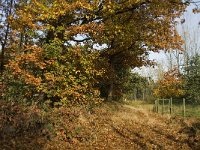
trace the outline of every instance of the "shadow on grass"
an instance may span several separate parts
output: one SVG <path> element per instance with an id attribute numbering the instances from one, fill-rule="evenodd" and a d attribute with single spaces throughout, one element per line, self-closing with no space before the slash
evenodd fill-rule
<path id="1" fill-rule="evenodd" d="M 149 148 L 147 144 L 148 143 L 155 145 L 158 149 L 163 149 L 163 147 L 154 141 L 150 139 L 144 137 L 138 133 L 139 131 L 137 132 L 131 131 L 127 129 L 126 130 L 128 131 L 125 131 L 129 133 L 128 134 L 127 136 L 126 133 L 123 131 L 113 126 L 111 126 L 115 132 L 124 138 L 132 142 L 133 142 L 139 146 L 143 149 L 147 149 Z"/>

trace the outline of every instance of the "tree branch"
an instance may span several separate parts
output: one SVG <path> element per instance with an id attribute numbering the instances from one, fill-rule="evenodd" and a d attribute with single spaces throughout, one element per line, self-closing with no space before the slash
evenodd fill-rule
<path id="1" fill-rule="evenodd" d="M 81 40 L 73 39 L 70 40 L 80 43 L 78 42 L 82 42 L 87 41 L 93 39 L 90 37 L 88 37 Z"/>

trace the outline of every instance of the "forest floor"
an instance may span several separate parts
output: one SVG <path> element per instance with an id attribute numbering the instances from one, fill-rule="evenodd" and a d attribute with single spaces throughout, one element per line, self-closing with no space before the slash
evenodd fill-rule
<path id="1" fill-rule="evenodd" d="M 9 104 L 1 102 L 0 105 L 0 149 L 3 150 L 44 150 L 64 150 L 68 149 L 81 150 L 104 150 L 147 150 L 151 149 L 172 150 L 200 150 L 200 121 L 192 118 L 188 119 L 167 116 L 163 116 L 138 108 L 128 105 L 117 103 L 104 103 L 97 107 L 88 109 L 78 107 L 69 109 L 63 108 L 56 108 L 53 110 L 47 110 L 41 109 L 35 106 L 27 106 L 16 104 Z"/>

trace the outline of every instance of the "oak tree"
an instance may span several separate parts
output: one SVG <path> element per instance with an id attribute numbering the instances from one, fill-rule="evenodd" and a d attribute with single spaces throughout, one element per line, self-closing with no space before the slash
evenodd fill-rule
<path id="1" fill-rule="evenodd" d="M 114 86 L 119 80 L 120 71 L 151 63 L 147 58 L 149 51 L 165 50 L 171 48 L 179 49 L 182 42 L 180 36 L 176 33 L 173 25 L 174 19 L 183 12 L 185 5 L 181 0 L 164 0 L 160 1 L 156 0 L 89 0 L 83 0 L 65 1 L 61 0 L 31 0 L 26 2 L 20 1 L 17 8 L 16 13 L 9 18 L 13 34 L 16 35 L 13 44 L 9 47 L 13 53 L 10 53 L 11 58 L 8 67 L 8 72 L 12 74 L 7 80 L 13 84 L 19 81 L 23 85 L 29 86 L 30 91 L 27 95 L 42 95 L 42 99 L 55 99 L 67 102 L 70 101 L 77 101 L 86 97 L 92 97 L 96 93 L 99 88 L 99 84 L 106 86 L 106 96 L 112 97 L 114 93 Z"/>

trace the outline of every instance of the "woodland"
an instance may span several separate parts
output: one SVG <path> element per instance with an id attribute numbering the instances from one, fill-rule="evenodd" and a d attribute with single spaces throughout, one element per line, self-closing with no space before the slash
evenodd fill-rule
<path id="1" fill-rule="evenodd" d="M 186 120 L 182 118 L 170 118 L 142 110 L 137 109 L 121 102 L 125 100 L 141 99 L 147 103 L 153 103 L 156 98 L 172 98 L 180 99 L 185 98 L 187 103 L 196 105 L 200 104 L 200 55 L 196 53 L 190 57 L 183 45 L 186 41 L 176 30 L 176 19 L 180 17 L 191 3 L 197 5 L 193 13 L 199 13 L 198 2 L 177 0 L 0 0 L 0 103 L 0 140 L 0 149 L 10 150 L 15 149 L 114 149 L 198 149 L 200 141 L 200 124 L 198 119 Z M 158 65 L 148 57 L 150 53 L 163 51 L 169 54 L 172 50 L 184 55 L 184 65 L 172 67 L 156 80 L 141 75 L 132 71 L 134 68 L 143 66 L 150 67 Z"/>

